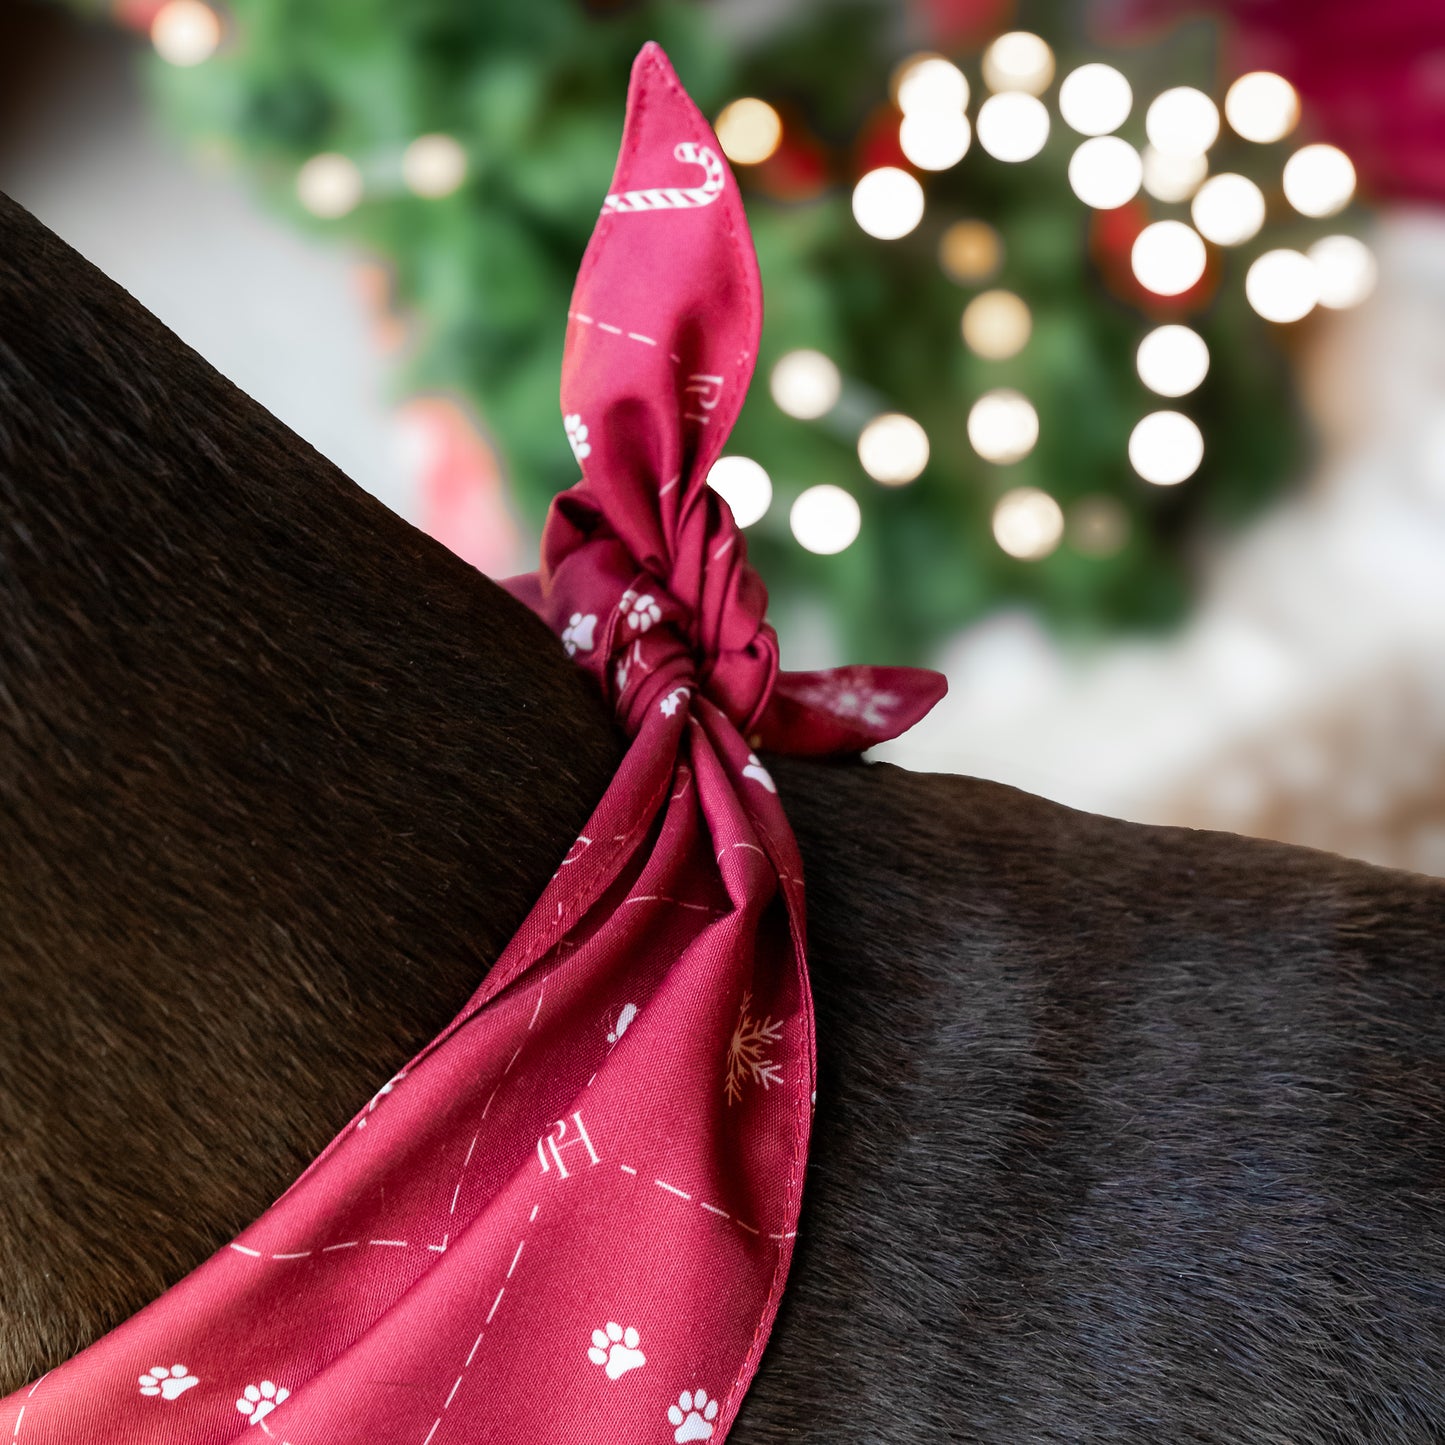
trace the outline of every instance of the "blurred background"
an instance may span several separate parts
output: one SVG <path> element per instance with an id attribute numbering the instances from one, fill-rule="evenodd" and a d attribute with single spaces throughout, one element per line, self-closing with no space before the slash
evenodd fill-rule
<path id="1" fill-rule="evenodd" d="M 467 0 L 7 0 L 0 8 L 0 186 L 121 283 L 215 365 L 388 505 L 493 576 L 531 568 L 548 500 L 576 477 L 556 398 L 568 291 L 613 168 L 631 57 L 646 38 L 661 41 L 734 164 L 755 233 L 765 293 L 765 333 L 751 397 L 712 481 L 745 525 L 791 668 L 854 660 L 933 663 L 949 675 L 951 695 L 915 733 L 880 753 L 910 766 L 985 775 L 1095 812 L 1275 837 L 1445 875 L 1445 6 L 1427 0 L 1226 0 L 1198 9 L 1160 0 L 1017 4 L 1001 0 L 530 0 L 522 6 Z"/>

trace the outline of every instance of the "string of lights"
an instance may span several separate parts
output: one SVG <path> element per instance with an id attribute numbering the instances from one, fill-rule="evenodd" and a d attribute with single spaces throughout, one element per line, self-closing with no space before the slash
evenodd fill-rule
<path id="1" fill-rule="evenodd" d="M 1115 134 L 1134 110 L 1134 92 L 1125 74 L 1103 62 L 1086 62 L 1065 75 L 1055 97 L 1060 120 L 1084 138 L 1068 161 L 1067 182 L 1081 203 L 1095 210 L 1114 210 L 1145 192 L 1170 205 L 1189 200 L 1192 224 L 1165 218 L 1142 227 L 1129 257 L 1139 285 L 1161 297 L 1179 297 L 1199 284 L 1209 262 L 1208 247 L 1235 248 L 1259 236 L 1268 218 L 1265 195 L 1252 179 L 1230 171 L 1209 176 L 1209 153 L 1221 136 L 1220 109 L 1206 93 L 1185 85 L 1164 90 L 1147 105 L 1143 152 Z M 997 37 L 981 54 L 985 95 L 969 124 L 970 82 L 959 66 L 940 54 L 913 55 L 895 70 L 892 88 L 902 155 L 921 172 L 942 172 L 961 162 L 974 139 L 995 160 L 1021 165 L 1040 155 L 1054 120 L 1041 98 L 1055 77 L 1055 56 L 1044 38 L 1018 30 Z M 1288 325 L 1320 306 L 1343 308 L 1363 302 L 1375 283 L 1375 263 L 1366 245 L 1351 235 L 1326 235 L 1304 252 L 1285 248 L 1267 250 L 1251 263 L 1243 281 L 1248 302 L 1264 320 Z M 1162 408 L 1142 415 L 1128 438 L 1128 461 L 1144 482 L 1176 486 L 1193 476 L 1204 458 L 1205 436 L 1186 412 Z M 867 236 L 895 241 L 916 230 L 928 204 L 921 179 L 902 167 L 885 164 L 866 171 L 852 188 L 852 216 Z M 1329 144 L 1308 144 L 1294 151 L 1282 165 L 1283 196 L 1299 215 L 1320 220 L 1341 213 L 1355 194 L 1355 172 L 1346 154 Z M 1299 97 L 1286 79 L 1267 71 L 1238 76 L 1224 96 L 1224 120 L 1241 140 L 1263 146 L 1286 140 L 1300 119 Z M 1039 439 L 1040 417 L 1027 395 L 999 387 L 976 398 L 967 415 L 967 437 L 980 458 L 1004 466 L 1027 456 Z M 1162 398 L 1184 398 L 1203 382 L 1211 360 L 1204 339 L 1184 324 L 1154 327 L 1139 342 L 1136 365 L 1142 385 Z M 929 458 L 929 437 L 916 419 L 889 411 L 866 422 L 856 438 L 860 466 L 878 484 L 899 487 L 921 476 Z M 1062 542 L 1066 525 L 1059 502 L 1037 486 L 1021 486 L 996 503 L 991 524 L 997 545 L 1019 560 L 1042 560 Z M 1004 361 L 1028 343 L 1032 322 L 1027 300 L 1006 289 L 989 289 L 969 300 L 961 317 L 962 342 L 981 358 Z M 842 392 L 837 367 L 818 351 L 796 351 L 777 362 L 771 380 L 772 399 L 789 416 L 814 422 L 825 416 Z M 717 116 L 717 135 L 731 162 L 758 164 L 775 153 L 784 136 L 781 117 L 768 101 L 751 96 L 730 102 Z M 852 542 L 859 530 L 859 510 L 851 495 L 835 488 L 790 515 L 794 536 L 808 550 L 833 553 Z M 977 221 L 945 231 L 940 264 L 960 280 L 994 272 L 1001 239 Z M 772 482 L 759 464 L 745 482 L 729 471 L 726 496 L 754 523 L 766 515 Z M 1096 503 L 1091 531 L 1096 548 L 1109 542 Z M 718 467 L 731 468 L 743 458 L 726 458 Z"/>

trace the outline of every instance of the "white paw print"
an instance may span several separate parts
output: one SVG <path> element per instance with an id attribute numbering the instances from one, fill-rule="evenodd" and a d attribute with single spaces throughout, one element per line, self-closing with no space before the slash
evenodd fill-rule
<path id="1" fill-rule="evenodd" d="M 714 1432 L 713 1422 L 719 1412 L 719 1405 L 716 1399 L 710 1399 L 704 1390 L 699 1389 L 692 1392 L 684 1391 L 680 1394 L 677 1406 L 668 1407 L 668 1421 L 675 1426 L 674 1439 L 677 1445 L 685 1445 L 690 1442 L 710 1439 Z"/>
<path id="2" fill-rule="evenodd" d="M 283 1386 L 278 1386 L 270 1380 L 264 1380 L 258 1385 L 247 1385 L 242 1396 L 236 1400 L 236 1409 L 249 1418 L 249 1424 L 254 1425 L 259 1423 L 290 1396 L 290 1391 Z"/>
<path id="3" fill-rule="evenodd" d="M 763 766 L 755 753 L 749 752 L 748 757 L 748 763 L 743 770 L 743 776 L 757 781 L 770 792 L 776 794 L 776 786 L 768 771 Z"/>
<path id="4" fill-rule="evenodd" d="M 168 1401 L 174 1400 L 187 1390 L 200 1383 L 198 1378 L 191 1374 L 183 1364 L 176 1364 L 168 1368 L 162 1365 L 153 1366 L 146 1374 L 139 1376 L 139 1390 L 143 1396 L 159 1396 Z"/>
<path id="5" fill-rule="evenodd" d="M 588 441 L 589 429 L 578 414 L 564 415 L 564 425 L 569 443 L 576 459 L 579 463 L 590 455 L 591 447 Z"/>
<path id="6" fill-rule="evenodd" d="M 569 656 L 574 656 L 578 651 L 591 652 L 595 644 L 594 631 L 598 618 L 593 614 L 584 615 L 575 611 L 571 616 L 568 624 L 561 634 L 561 639 Z"/>
<path id="7" fill-rule="evenodd" d="M 597 1366 L 604 1366 L 607 1377 L 614 1381 L 630 1370 L 646 1364 L 645 1355 L 639 1350 L 640 1338 L 638 1331 L 632 1327 L 624 1328 L 616 1322 L 609 1322 L 604 1330 L 599 1328 L 592 1332 L 592 1345 L 588 1350 L 588 1359 Z"/>
<path id="8" fill-rule="evenodd" d="M 619 606 L 625 615 L 630 626 L 637 631 L 644 632 L 661 619 L 661 608 L 652 594 L 639 595 L 630 589 L 623 593 Z"/>

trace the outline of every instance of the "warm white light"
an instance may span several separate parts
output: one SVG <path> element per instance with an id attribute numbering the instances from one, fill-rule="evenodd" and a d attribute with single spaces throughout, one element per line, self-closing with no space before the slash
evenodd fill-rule
<path id="1" fill-rule="evenodd" d="M 1028 341 L 1031 331 L 1031 315 L 1027 304 L 1015 294 L 1005 290 L 997 289 L 984 292 L 974 298 L 964 310 L 961 325 L 964 341 L 978 356 L 990 360 L 1004 360 L 1016 355 Z"/>
<path id="2" fill-rule="evenodd" d="M 200 0 L 168 0 L 155 14 L 151 22 L 150 37 L 157 54 L 164 60 L 176 66 L 189 67 L 203 62 L 215 52 L 221 37 L 221 26 L 217 14 Z"/>
<path id="3" fill-rule="evenodd" d="M 1309 217 L 1323 217 L 1338 213 L 1349 201 L 1354 193 L 1356 178 L 1353 164 L 1341 150 L 1328 144 L 1312 144 L 1304 147 L 1292 155 L 1284 167 L 1283 184 L 1286 197 L 1296 210 Z"/>
<path id="4" fill-rule="evenodd" d="M 1005 494 L 995 506 L 992 517 L 992 529 L 998 545 L 1009 555 L 1022 560 L 1039 560 L 1053 553 L 1062 538 L 1064 523 L 1062 510 L 1050 494 L 1034 487 L 1019 487 Z"/>
<path id="5" fill-rule="evenodd" d="M 1197 283 L 1204 273 L 1207 258 L 1203 242 L 1196 232 L 1181 222 L 1169 220 L 1154 223 L 1144 228 L 1134 242 L 1131 257 L 1134 275 L 1143 287 L 1157 294 L 1168 296 L 1181 294 Z"/>
<path id="6" fill-rule="evenodd" d="M 1042 38 L 1030 32 L 1016 31 L 999 36 L 985 51 L 982 60 L 983 78 L 991 90 L 998 92 L 1014 91 L 1037 95 L 1046 89 L 1053 76 L 1055 64 L 1052 50 Z"/>
<path id="7" fill-rule="evenodd" d="M 923 427 L 914 419 L 898 413 L 888 413 L 874 418 L 862 429 L 857 446 L 860 463 L 871 478 L 886 485 L 903 485 L 916 479 L 926 467 L 929 457 L 929 442 Z"/>
<path id="8" fill-rule="evenodd" d="M 719 457 L 707 474 L 707 485 L 720 495 L 728 505 L 738 526 L 744 528 L 753 525 L 767 513 L 772 499 L 772 483 L 766 470 L 753 459 L 738 454 Z"/>
<path id="9" fill-rule="evenodd" d="M 1039 427 L 1037 413 L 1027 398 L 1017 391 L 998 389 L 982 395 L 970 410 L 967 427 L 970 442 L 979 456 L 996 463 L 1005 464 L 1018 461 L 1032 450 L 1038 439 Z"/>
<path id="10" fill-rule="evenodd" d="M 402 173 L 405 184 L 418 196 L 436 198 L 452 193 L 462 184 L 467 172 L 467 159 L 465 150 L 455 137 L 438 133 L 419 137 L 408 145 L 402 156 Z"/>
<path id="11" fill-rule="evenodd" d="M 1167 203 L 1178 203 L 1189 199 L 1208 173 L 1208 158 L 1204 155 L 1184 157 L 1167 155 L 1150 146 L 1146 146 L 1142 155 L 1144 189 L 1154 198 Z"/>
<path id="12" fill-rule="evenodd" d="M 868 171 L 855 185 L 852 200 L 853 214 L 861 229 L 875 238 L 888 240 L 900 238 L 913 230 L 922 218 L 924 207 L 924 193 L 917 179 L 900 168 L 888 166 Z"/>
<path id="13" fill-rule="evenodd" d="M 1010 91 L 990 96 L 980 108 L 977 120 L 977 133 L 980 144 L 989 154 L 1002 161 L 1014 163 L 1026 161 L 1039 153 L 1047 140 L 1049 132 L 1049 114 L 1044 105 L 1035 97 L 1020 91 Z"/>
<path id="14" fill-rule="evenodd" d="M 1238 246 L 1255 236 L 1263 226 L 1266 209 L 1264 196 L 1254 182 L 1241 175 L 1224 172 L 1205 181 L 1193 198 L 1191 213 L 1196 228 L 1208 240 L 1222 246 Z"/>
<path id="15" fill-rule="evenodd" d="M 357 205 L 363 195 L 363 180 L 358 166 L 347 157 L 338 153 L 321 153 L 305 162 L 298 173 L 296 186 L 299 200 L 303 206 L 317 216 L 332 219 L 345 215 Z"/>
<path id="16" fill-rule="evenodd" d="M 1294 87 L 1280 75 L 1259 71 L 1243 75 L 1231 85 L 1225 99 L 1225 113 L 1231 127 L 1244 139 L 1260 143 L 1269 143 L 1281 139 L 1293 129 L 1299 117 L 1299 99 Z"/>
<path id="17" fill-rule="evenodd" d="M 1071 507 L 1068 519 L 1068 534 L 1073 547 L 1082 555 L 1098 558 L 1106 558 L 1117 554 L 1128 540 L 1130 528 L 1129 513 L 1114 497 L 1096 494 L 1081 499 Z"/>
<path id="18" fill-rule="evenodd" d="M 1314 263 L 1302 253 L 1288 249 L 1276 249 L 1261 255 L 1250 265 L 1245 282 L 1246 298 L 1255 311 L 1266 320 L 1283 323 L 1297 321 L 1309 313 L 1320 299 L 1320 279 Z"/>
<path id="19" fill-rule="evenodd" d="M 1334 309 L 1343 309 L 1359 304 L 1373 291 L 1377 280 L 1377 265 L 1369 248 L 1356 238 L 1345 235 L 1335 235 L 1322 238 L 1311 246 L 1307 254 L 1317 271 L 1321 305 Z"/>
<path id="20" fill-rule="evenodd" d="M 1136 369 L 1143 384 L 1157 394 L 1168 397 L 1182 396 L 1196 389 L 1207 375 L 1210 360 L 1207 346 L 1202 337 L 1185 325 L 1171 324 L 1158 327 L 1143 338 L 1136 353 Z"/>
<path id="21" fill-rule="evenodd" d="M 728 103 L 717 116 L 714 127 L 719 142 L 729 160 L 737 164 L 758 164 L 768 159 L 777 149 L 782 137 L 782 123 L 777 111 L 765 101 L 754 97 L 743 97 Z"/>
<path id="22" fill-rule="evenodd" d="M 969 87 L 967 79 L 959 68 L 942 56 L 926 55 L 907 62 L 900 69 L 896 83 L 896 98 L 899 108 L 907 115 L 918 111 L 961 112 L 969 101 Z"/>
<path id="23" fill-rule="evenodd" d="M 1132 105 L 1132 90 L 1126 78 L 1117 70 L 1105 63 L 1089 63 L 1071 72 L 1061 84 L 1058 100 L 1062 117 L 1073 129 L 1087 136 L 1101 136 L 1116 130 L 1129 115 Z"/>
<path id="24" fill-rule="evenodd" d="M 1143 177 L 1142 158 L 1132 145 L 1116 136 L 1100 136 L 1081 143 L 1071 159 L 1068 172 L 1070 186 L 1082 202 L 1094 209 L 1112 209 L 1125 204 L 1137 194 Z"/>
<path id="25" fill-rule="evenodd" d="M 841 552 L 855 540 L 861 527 L 861 511 L 855 498 L 840 487 L 830 484 L 820 484 L 807 489 L 797 497 L 790 511 L 790 525 L 795 538 L 805 549 L 818 554 L 828 555 Z"/>
<path id="26" fill-rule="evenodd" d="M 900 146 L 909 161 L 922 169 L 940 171 L 957 164 L 967 152 L 971 137 L 969 121 L 961 111 L 918 109 L 905 114 L 900 124 L 899 136 Z"/>
<path id="27" fill-rule="evenodd" d="M 1197 470 L 1203 458 L 1203 437 L 1198 427 L 1189 417 L 1175 411 L 1159 411 L 1146 416 L 1133 429 L 1128 445 L 1129 459 L 1135 470 L 1146 481 L 1160 486 L 1175 485 L 1185 480 Z"/>
<path id="28" fill-rule="evenodd" d="M 802 349 L 787 353 L 774 365 L 770 378 L 770 390 L 775 403 L 786 414 L 799 419 L 810 420 L 818 418 L 830 411 L 837 402 L 841 392 L 841 378 L 837 367 L 829 357 L 816 350 Z"/>
<path id="29" fill-rule="evenodd" d="M 1213 101 L 1202 92 L 1191 87 L 1176 87 L 1160 94 L 1147 109 L 1145 126 L 1147 135 L 1154 147 L 1163 154 L 1181 157 L 1199 156 L 1207 151 L 1217 138 L 1219 130 L 1219 113 Z"/>
<path id="30" fill-rule="evenodd" d="M 940 239 L 939 254 L 940 264 L 947 275 L 960 284 L 973 284 L 987 279 L 997 271 L 1002 261 L 1002 244 L 997 232 L 985 222 L 974 220 L 962 220 L 951 224 Z"/>

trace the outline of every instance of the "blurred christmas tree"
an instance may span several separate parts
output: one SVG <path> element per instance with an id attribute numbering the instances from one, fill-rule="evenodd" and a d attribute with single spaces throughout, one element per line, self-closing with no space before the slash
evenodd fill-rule
<path id="1" fill-rule="evenodd" d="M 1183 615 L 1198 544 L 1268 502 L 1297 470 L 1304 438 L 1284 354 L 1260 312 L 1288 320 L 1291 275 L 1287 261 L 1246 302 L 1246 273 L 1261 253 L 1308 244 L 1324 232 L 1284 202 L 1283 155 L 1263 121 L 1246 140 L 1188 88 L 1223 98 L 1211 30 L 1195 26 L 1121 58 L 1083 32 L 1086 8 L 936 1 L 914 13 L 882 0 L 794 7 L 743 40 L 724 26 L 728 11 L 650 1 L 585 7 L 568 0 L 497 6 L 468 0 L 232 0 L 220 20 L 198 0 L 120 0 L 173 63 L 150 68 L 158 101 L 182 133 L 230 153 L 297 222 L 361 241 L 393 267 L 394 304 L 421 319 L 421 337 L 398 388 L 460 392 L 489 427 L 527 521 L 538 527 L 552 495 L 576 479 L 556 403 L 566 299 L 616 157 L 628 64 L 645 38 L 661 42 L 735 162 L 755 232 L 767 308 L 757 380 L 728 450 L 765 468 L 772 502 L 748 530 L 749 547 L 783 621 L 821 606 L 857 657 L 906 662 L 987 609 L 1022 601 L 1073 635 L 1166 625 Z M 728 480 L 740 519 L 767 501 L 764 477 L 744 464 Z M 1198 189 L 1208 169 L 1254 177 L 1212 193 Z M 1322 216 L 1344 205 L 1349 189 L 1303 210 Z"/>

